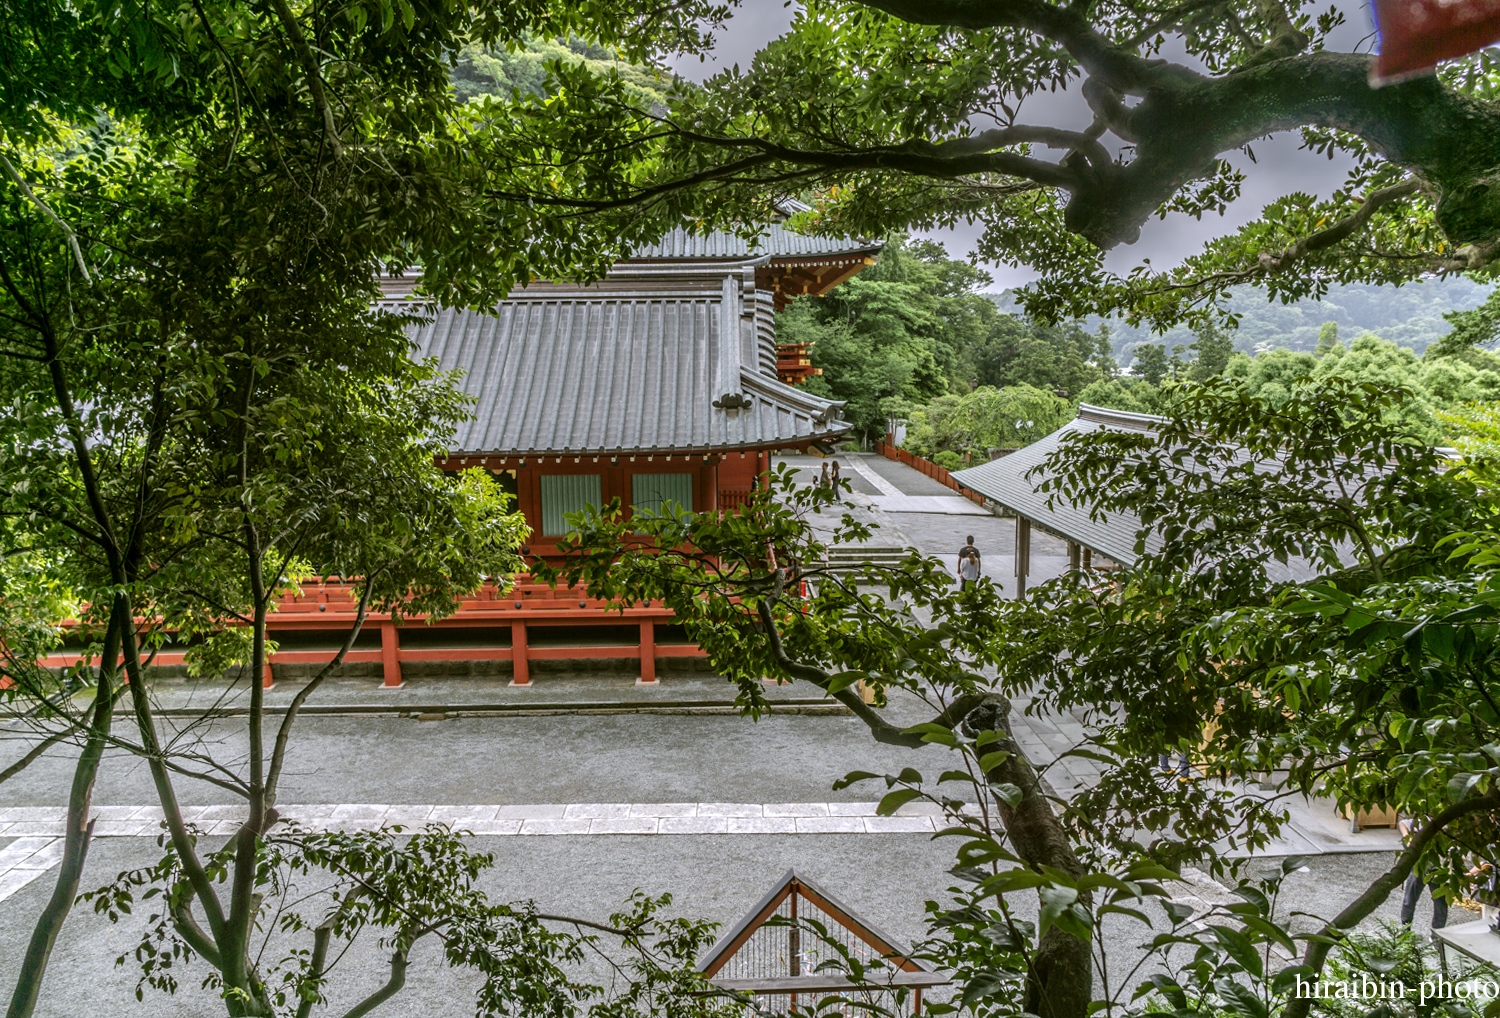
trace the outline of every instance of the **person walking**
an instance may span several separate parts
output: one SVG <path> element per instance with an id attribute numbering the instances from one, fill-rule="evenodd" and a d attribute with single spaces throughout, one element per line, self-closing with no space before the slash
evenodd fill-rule
<path id="1" fill-rule="evenodd" d="M 831 466 L 831 485 L 833 492 L 835 501 L 842 501 L 841 495 L 840 482 L 841 469 L 839 461 L 833 460 Z"/>
<path id="2" fill-rule="evenodd" d="M 960 555 L 958 566 L 959 587 L 961 591 L 965 590 L 979 578 L 981 571 L 981 563 L 977 551 L 967 550 Z"/>
<path id="3" fill-rule="evenodd" d="M 981 555 L 975 544 L 975 540 L 974 536 L 970 535 L 966 537 L 966 544 L 959 552 L 960 562 L 967 554 L 972 554 L 977 561 L 982 561 Z"/>
<path id="4" fill-rule="evenodd" d="M 821 468 L 821 472 L 816 482 L 816 486 L 820 488 L 828 488 L 831 486 L 830 467 L 828 462 L 824 462 Z"/>
<path id="5" fill-rule="evenodd" d="M 1447 922 L 1448 904 L 1447 899 L 1441 896 L 1438 885 L 1426 883 L 1414 867 L 1405 884 L 1399 922 L 1408 927 L 1412 926 L 1417 903 L 1424 889 L 1431 890 L 1433 909 L 1431 929 L 1435 930 L 1445 927 Z M 1398 828 L 1404 844 L 1409 843 L 1412 835 L 1419 822 L 1416 818 L 1402 817 L 1398 821 Z"/>

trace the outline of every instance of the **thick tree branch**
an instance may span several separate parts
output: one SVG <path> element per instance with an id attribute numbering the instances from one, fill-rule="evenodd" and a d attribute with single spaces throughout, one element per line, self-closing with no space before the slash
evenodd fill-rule
<path id="1" fill-rule="evenodd" d="M 0 152 L 0 162 L 28 200 L 34 205 L 64 234 L 81 274 L 88 285 L 93 286 L 93 278 L 89 271 L 76 235 L 72 228 L 35 194 L 7 157 Z"/>
<path id="2" fill-rule="evenodd" d="M 830 692 L 831 676 L 821 668 L 796 661 L 786 654 L 772 610 L 774 605 L 773 598 L 761 598 L 756 607 L 762 623 L 773 660 L 788 674 L 815 684 L 848 708 L 868 726 L 877 742 L 919 749 L 925 744 L 922 738 L 888 722 L 855 692 L 847 688 Z M 931 722 L 951 728 L 957 726 L 971 710 L 984 700 L 985 695 L 976 693 L 959 696 Z"/>
<path id="3" fill-rule="evenodd" d="M 1201 77 L 1188 68 L 1157 60 L 1147 60 L 1113 42 L 1094 29 L 1083 10 L 1073 7 L 1061 7 L 1038 0 L 861 0 L 865 5 L 883 11 L 909 23 L 970 29 L 1021 28 L 1061 44 L 1090 74 L 1105 78 L 1123 91 L 1140 94 L 1162 75 L 1184 79 Z"/>
<path id="4" fill-rule="evenodd" d="M 296 17 L 285 0 L 271 0 L 271 5 L 287 34 L 293 49 L 302 65 L 312 99 L 321 119 L 324 138 L 331 152 L 336 158 L 342 156 L 344 151 L 331 105 L 325 91 L 319 63 Z"/>
<path id="5" fill-rule="evenodd" d="M 36 923 L 24 957 L 6 1018 L 29 1018 L 33 1014 L 56 940 L 76 898 L 94 827 L 94 821 L 90 818 L 92 793 L 112 720 L 116 689 L 114 681 L 122 632 L 117 619 L 113 620 L 106 634 L 101 667 L 97 679 L 92 715 L 82 753 L 76 763 L 70 795 L 63 857 L 50 899 Z"/>
<path id="6" fill-rule="evenodd" d="M 1309 255 L 1343 242 L 1361 230 L 1381 207 L 1417 193 L 1420 189 L 1420 181 L 1408 180 L 1370 193 L 1356 211 L 1328 228 L 1311 234 L 1278 252 L 1262 251 L 1258 256 L 1256 265 L 1245 269 L 1220 271 L 1189 280 L 1152 287 L 1139 293 L 1142 297 L 1184 290 L 1205 289 L 1218 290 L 1267 275 L 1284 272 Z"/>
<path id="7" fill-rule="evenodd" d="M 913 146 L 918 150 L 942 158 L 987 153 L 1004 146 L 1027 143 L 1037 143 L 1056 149 L 1082 152 L 1094 166 L 1109 166 L 1113 161 L 1106 148 L 1093 137 L 1083 133 L 1037 125 L 1014 125 L 1009 127 L 988 130 L 935 145 Z"/>
<path id="8" fill-rule="evenodd" d="M 1303 966 L 1310 971 L 1310 982 L 1317 978 L 1332 947 L 1345 931 L 1350 930 L 1374 912 L 1397 887 L 1401 886 L 1412 872 L 1418 859 L 1431 841 L 1449 824 L 1462 817 L 1477 812 L 1500 809 L 1500 791 L 1491 793 L 1449 806 L 1412 834 L 1411 840 L 1390 870 L 1383 874 L 1320 931 L 1322 938 L 1309 942 L 1303 958 Z M 1312 997 L 1294 997 L 1285 1012 L 1286 1018 L 1307 1018 L 1312 1001 Z"/>
<path id="9" fill-rule="evenodd" d="M 345 1013 L 343 1018 L 362 1018 L 399 991 L 404 985 L 408 962 L 407 955 L 410 947 L 404 945 L 393 952 L 390 962 L 390 975 L 388 981 L 377 990 Z"/>
<path id="10" fill-rule="evenodd" d="M 1005 697 L 991 694 L 962 720 L 964 733 L 974 737 L 991 730 L 1003 735 L 994 748 L 1005 752 L 1007 757 L 984 774 L 989 785 L 1011 784 L 1021 791 L 1013 805 L 997 794 L 992 799 L 1015 853 L 1033 869 L 1050 868 L 1080 879 L 1085 871 L 1073 850 L 1070 839 L 1053 810 L 1037 772 L 1015 740 L 1009 719 L 1011 704 Z M 1027 1012 L 1044 1017 L 1086 1015 L 1093 995 L 1092 964 L 1089 944 L 1054 926 L 1042 937 L 1027 974 Z"/>

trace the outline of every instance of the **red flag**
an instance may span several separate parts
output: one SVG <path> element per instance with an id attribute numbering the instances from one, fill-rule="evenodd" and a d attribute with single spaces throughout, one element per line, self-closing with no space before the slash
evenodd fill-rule
<path id="1" fill-rule="evenodd" d="M 1438 62 L 1468 54 L 1500 39 L 1500 0 L 1374 0 L 1374 10 L 1380 38 L 1380 50 L 1371 73 L 1372 84 L 1379 85 L 1401 80 L 1430 71 Z"/>

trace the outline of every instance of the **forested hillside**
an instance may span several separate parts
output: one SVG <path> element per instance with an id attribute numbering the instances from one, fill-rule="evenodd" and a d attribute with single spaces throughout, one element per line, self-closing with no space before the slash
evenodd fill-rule
<path id="1" fill-rule="evenodd" d="M 595 73 L 613 70 L 622 78 L 631 92 L 650 103 L 663 103 L 674 82 L 671 72 L 622 61 L 609 49 L 574 38 L 564 42 L 531 38 L 522 50 L 511 52 L 502 49 L 488 50 L 472 45 L 463 49 L 451 76 L 454 88 L 461 98 L 469 100 L 486 95 L 510 96 L 515 89 L 525 96 L 547 94 L 548 63 L 561 59 L 571 63 L 584 62 Z"/>
<path id="2" fill-rule="evenodd" d="M 1450 326 L 1442 317 L 1446 311 L 1472 309 L 1482 302 L 1491 289 L 1460 275 L 1448 279 L 1416 282 L 1399 287 L 1356 284 L 1333 287 L 1321 301 L 1306 300 L 1287 305 L 1267 301 L 1263 292 L 1249 287 L 1237 288 L 1228 305 L 1241 321 L 1232 334 L 1235 349 L 1248 353 L 1278 348 L 1312 353 L 1316 346 L 1321 325 L 1335 321 L 1342 336 L 1353 337 L 1368 331 L 1422 355 L 1429 343 L 1448 333 Z M 1163 335 L 1154 335 L 1146 328 L 1132 328 L 1117 321 L 1109 321 L 1114 354 L 1123 367 L 1129 367 L 1138 343 L 1160 343 L 1168 349 L 1194 341 L 1191 332 L 1181 326 Z M 1012 311 L 1015 305 L 1010 290 L 993 296 L 1002 311 Z M 1089 320 L 1089 327 L 1096 328 L 1100 320 Z"/>
<path id="3" fill-rule="evenodd" d="M 952 467 L 1000 448 L 1028 444 L 1072 418 L 1080 401 L 1138 412 L 1163 412 L 1175 398 L 1175 384 L 1225 377 L 1241 380 L 1251 393 L 1277 401 L 1288 398 L 1298 378 L 1340 375 L 1357 381 L 1404 385 L 1414 395 L 1396 413 L 1409 432 L 1435 444 L 1451 440 L 1444 415 L 1459 412 L 1468 402 L 1500 399 L 1500 357 L 1468 344 L 1488 342 L 1489 332 L 1427 348 L 1452 330 L 1443 314 L 1480 305 L 1490 289 L 1461 278 L 1387 288 L 1347 286 L 1330 291 L 1325 300 L 1285 306 L 1267 304 L 1259 293 L 1238 293 L 1233 307 L 1242 316 L 1239 330 L 1180 330 L 1158 338 L 1099 321 L 1046 328 L 1007 311 L 1008 299 L 983 292 L 991 277 L 966 262 L 950 259 L 940 244 L 891 238 L 877 264 L 822 298 L 800 298 L 777 317 L 778 341 L 814 343 L 810 357 L 824 373 L 805 384 L 812 391 L 847 401 L 845 414 L 865 441 L 883 435 L 891 418 L 908 420 L 906 447 Z"/>

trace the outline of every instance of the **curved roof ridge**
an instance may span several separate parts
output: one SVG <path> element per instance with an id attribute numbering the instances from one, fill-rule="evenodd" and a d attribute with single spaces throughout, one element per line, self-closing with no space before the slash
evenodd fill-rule
<path id="1" fill-rule="evenodd" d="M 1076 418 L 1110 426 L 1139 430 L 1156 430 L 1158 426 L 1167 422 L 1167 418 L 1163 416 L 1137 412 L 1132 412 L 1080 403 Z"/>

